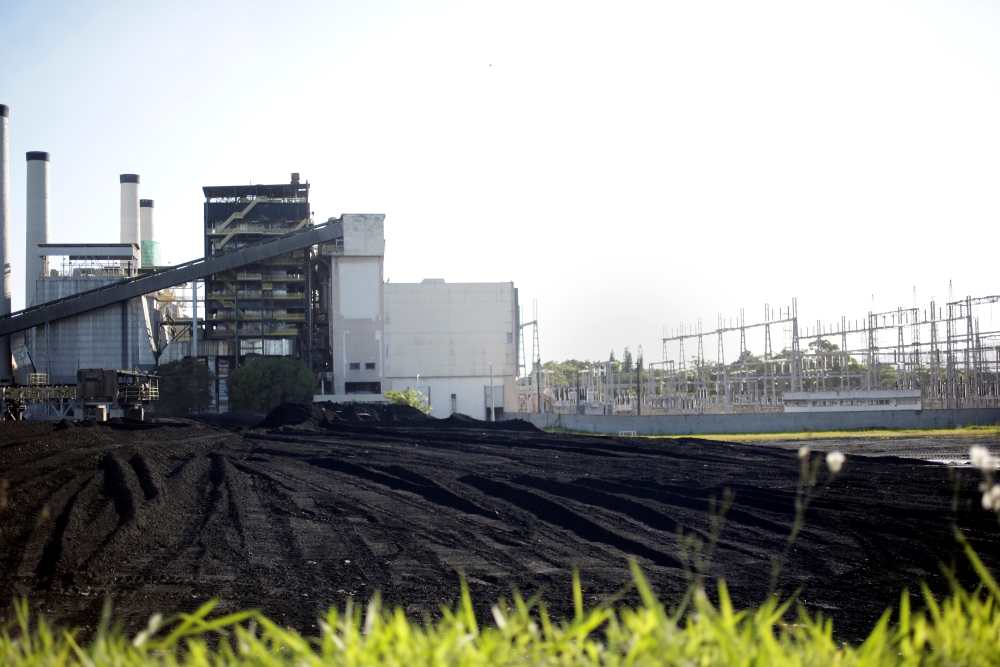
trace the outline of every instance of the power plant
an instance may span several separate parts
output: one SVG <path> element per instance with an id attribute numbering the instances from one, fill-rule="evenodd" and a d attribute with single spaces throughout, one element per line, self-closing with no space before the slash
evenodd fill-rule
<path id="1" fill-rule="evenodd" d="M 517 292 L 512 283 L 447 283 L 437 278 L 414 284 L 386 284 L 383 277 L 384 235 L 382 214 L 346 214 L 316 225 L 309 201 L 310 185 L 296 173 L 284 184 L 204 186 L 203 258 L 164 268 L 154 227 L 154 200 L 140 198 L 140 174 L 120 175 L 120 235 L 117 243 L 59 243 L 49 238 L 49 152 L 27 152 L 25 310 L 10 313 L 8 109 L 3 107 L 2 237 L 5 261 L 3 310 L 0 314 L 0 382 L 4 382 L 4 415 L 37 419 L 140 417 L 158 398 L 156 366 L 191 357 L 207 365 L 213 377 L 212 410 L 230 410 L 227 380 L 233 370 L 260 357 L 292 357 L 305 363 L 317 375 L 318 401 L 383 401 L 386 390 L 419 388 L 430 400 L 435 417 L 460 412 L 483 418 L 516 411 Z"/>
<path id="2" fill-rule="evenodd" d="M 610 429 L 600 419 L 662 417 L 666 430 L 725 417 L 746 432 L 755 422 L 780 419 L 802 425 L 819 414 L 869 413 L 862 417 L 838 417 L 837 428 L 860 424 L 977 423 L 1000 419 L 1000 332 L 980 329 L 976 309 L 1000 302 L 1000 296 L 955 299 L 879 313 L 812 327 L 800 322 L 796 302 L 774 309 L 765 304 L 762 321 L 750 324 L 742 311 L 706 332 L 701 323 L 663 330 L 661 360 L 622 364 L 612 359 L 578 368 L 573 378 L 556 381 L 542 365 L 539 351 L 537 302 L 526 322 L 513 283 L 449 283 L 432 277 L 413 284 L 385 282 L 383 214 L 346 214 L 315 223 L 309 182 L 294 172 L 287 183 L 203 186 L 202 257 L 179 265 L 163 267 L 154 224 L 154 200 L 140 197 L 140 174 L 120 174 L 120 235 L 117 243 L 61 243 L 50 238 L 49 152 L 26 153 L 25 310 L 10 313 L 9 112 L 3 105 L 0 228 L 4 259 L 0 308 L 0 377 L 7 416 L 37 418 L 139 416 L 157 400 L 156 366 L 189 358 L 205 364 L 212 376 L 212 410 L 230 411 L 229 374 L 260 357 L 292 357 L 306 364 L 317 379 L 316 401 L 383 401 L 386 391 L 415 388 L 428 397 L 435 417 L 459 412 L 483 419 L 518 413 L 541 425 L 570 424 L 582 430 Z M 121 400 L 90 388 L 111 386 L 110 372 L 118 379 Z M 763 348 L 752 354 L 746 338 L 755 332 L 763 337 Z M 531 326 L 530 365 L 524 333 Z M 705 345 L 715 345 L 715 360 L 709 360 Z"/>

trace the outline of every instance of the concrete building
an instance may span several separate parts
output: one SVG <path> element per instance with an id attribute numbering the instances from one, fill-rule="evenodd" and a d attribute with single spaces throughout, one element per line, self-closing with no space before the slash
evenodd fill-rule
<path id="1" fill-rule="evenodd" d="M 487 418 L 491 403 L 495 401 L 497 417 L 516 410 L 516 352 L 515 333 L 516 292 L 512 283 L 449 283 L 425 280 L 421 284 L 385 284 L 385 373 L 390 389 L 399 390 L 414 386 L 428 397 L 435 416 L 445 417 L 456 411 L 478 418 Z"/>
<path id="2" fill-rule="evenodd" d="M 384 215 L 345 215 L 341 218 L 344 242 L 321 247 L 321 255 L 331 263 L 329 332 L 333 360 L 332 379 L 333 396 L 320 396 L 316 400 L 366 400 L 390 390 L 419 389 L 430 401 L 433 416 L 442 417 L 458 412 L 484 420 L 494 400 L 497 416 L 516 410 L 516 327 L 517 295 L 512 283 L 450 283 L 433 279 L 413 284 L 385 283 L 383 277 L 384 245 Z"/>

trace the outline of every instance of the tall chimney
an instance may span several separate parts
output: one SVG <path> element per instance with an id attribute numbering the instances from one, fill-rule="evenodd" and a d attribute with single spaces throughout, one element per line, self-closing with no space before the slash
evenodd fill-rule
<path id="1" fill-rule="evenodd" d="M 26 209 L 26 272 L 25 307 L 34 305 L 36 282 L 46 269 L 47 261 L 38 255 L 38 244 L 47 243 L 49 227 L 49 153 L 37 151 L 26 152 L 27 166 Z"/>
<path id="2" fill-rule="evenodd" d="M 140 244 L 140 237 L 139 174 L 121 174 L 120 178 L 121 188 L 121 204 L 120 243 L 127 243 Z"/>
<path id="3" fill-rule="evenodd" d="M 141 263 L 143 267 L 159 266 L 159 259 L 155 239 L 155 232 L 153 215 L 154 213 L 154 201 L 150 199 L 140 199 L 140 229 Z"/>
<path id="4" fill-rule="evenodd" d="M 0 105 L 0 315 L 8 315 L 11 311 L 10 269 L 9 178 L 8 117 L 9 111 L 7 105 Z M 0 383 L 10 382 L 12 378 L 12 366 L 9 336 L 0 337 Z"/>

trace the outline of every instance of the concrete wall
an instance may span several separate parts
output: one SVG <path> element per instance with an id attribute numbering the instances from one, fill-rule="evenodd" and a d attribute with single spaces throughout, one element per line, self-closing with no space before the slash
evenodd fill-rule
<path id="1" fill-rule="evenodd" d="M 504 389 L 497 392 L 497 408 L 507 413 L 517 409 L 515 381 L 516 367 L 514 292 L 513 283 L 431 283 L 399 284 L 389 283 L 384 286 L 385 302 L 385 374 L 392 389 L 402 390 L 412 386 L 430 394 L 433 416 L 446 417 L 452 413 L 451 394 L 456 396 L 455 411 L 480 419 L 486 418 L 485 390 L 490 384 L 490 362 L 493 366 L 494 385 Z"/>
<path id="2" fill-rule="evenodd" d="M 383 382 L 383 329 L 384 325 L 383 262 L 383 215 L 345 215 L 341 217 L 344 230 L 344 255 L 331 257 L 333 279 L 336 283 L 330 290 L 330 329 L 334 384 L 332 393 L 339 395 L 345 394 L 345 383 L 366 383 Z M 352 369 L 351 364 L 358 364 L 358 369 Z M 366 364 L 374 364 L 374 368 L 367 368 Z"/>
<path id="3" fill-rule="evenodd" d="M 388 378 L 385 388 L 402 392 L 411 387 L 418 389 L 430 398 L 431 415 L 440 418 L 446 418 L 454 412 L 485 420 L 488 416 L 487 410 L 490 400 L 487 392 L 490 385 L 490 379 L 488 375 L 484 377 L 426 377 L 421 374 L 418 385 L 416 378 Z M 513 376 L 494 377 L 493 381 L 496 388 L 496 405 L 499 416 L 501 408 L 505 413 L 516 410 L 516 384 Z M 455 394 L 455 402 L 454 411 L 451 398 Z"/>
<path id="4" fill-rule="evenodd" d="M 494 376 L 514 376 L 516 372 L 513 283 L 433 283 L 399 284 L 388 283 L 385 288 L 386 338 L 386 375 L 390 377 L 440 376 L 457 377 L 489 377 L 492 362 Z"/>
<path id="5" fill-rule="evenodd" d="M 617 434 L 622 431 L 634 431 L 639 435 L 677 435 L 767 433 L 872 429 L 933 429 L 980 425 L 1000 424 L 1000 409 L 955 409 L 957 410 L 884 411 L 825 413 L 796 413 L 650 416 L 644 417 L 505 413 L 504 419 L 518 418 L 527 420 L 539 427 L 560 427 L 575 431 Z"/>
<path id="6" fill-rule="evenodd" d="M 343 214 L 341 218 L 344 236 L 344 256 L 376 256 L 380 257 L 384 255 L 384 214 Z"/>

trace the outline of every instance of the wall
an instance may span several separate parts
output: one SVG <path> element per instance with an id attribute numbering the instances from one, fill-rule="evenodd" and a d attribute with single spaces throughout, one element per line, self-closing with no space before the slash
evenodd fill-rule
<path id="1" fill-rule="evenodd" d="M 358 215 L 346 214 L 341 217 L 344 233 L 343 255 L 331 256 L 331 275 L 336 284 L 330 290 L 330 331 L 333 368 L 333 393 L 339 395 L 345 394 L 345 383 L 366 383 L 383 382 L 383 302 L 383 256 L 384 248 L 382 215 Z M 360 365 L 356 371 L 350 368 L 352 362 Z M 374 364 L 375 368 L 367 369 L 365 364 Z M 382 393 L 388 388 L 382 385 Z"/>
<path id="2" fill-rule="evenodd" d="M 126 305 L 128 353 L 126 358 L 123 352 L 122 304 L 116 304 L 51 323 L 48 346 L 45 341 L 45 327 L 41 326 L 24 332 L 24 349 L 18 357 L 22 359 L 25 350 L 35 370 L 19 366 L 18 379 L 24 383 L 28 372 L 46 373 L 46 351 L 50 354 L 51 381 L 57 384 L 75 384 L 78 368 L 130 369 L 138 367 L 142 370 L 151 370 L 155 362 L 151 335 L 150 310 L 146 297 L 130 299 Z M 61 277 L 39 278 L 36 282 L 35 305 L 120 281 L 119 277 Z"/>
<path id="3" fill-rule="evenodd" d="M 385 302 L 385 374 L 394 390 L 417 386 L 430 388 L 434 416 L 445 417 L 451 414 L 451 393 L 456 394 L 458 412 L 481 419 L 486 417 L 485 389 L 489 384 L 491 361 L 495 385 L 504 387 L 502 405 L 498 397 L 497 408 L 509 412 L 516 410 L 515 372 L 516 364 L 513 283 L 432 283 L 398 284 L 389 283 L 384 286 Z"/>
<path id="4" fill-rule="evenodd" d="M 390 283 L 385 286 L 386 337 L 386 376 L 394 377 L 434 376 L 463 377 L 489 377 L 492 361 L 494 376 L 515 375 L 515 365 L 513 283 L 436 283 L 396 284 Z"/>
<path id="5" fill-rule="evenodd" d="M 456 412 L 478 419 L 486 419 L 490 396 L 486 393 L 490 383 L 490 376 L 478 377 L 426 377 L 421 375 L 418 382 L 416 378 L 388 378 L 386 389 L 404 391 L 411 387 L 419 389 L 425 396 L 429 396 L 432 409 L 430 414 L 435 417 L 445 418 L 452 414 L 451 394 L 456 394 Z M 516 384 L 513 376 L 503 377 L 495 376 L 493 380 L 496 391 L 497 410 L 503 409 L 505 413 L 516 409 Z"/>
<path id="6" fill-rule="evenodd" d="M 678 435 L 764 433 L 874 429 L 946 429 L 977 425 L 991 425 L 1000 423 L 1000 409 L 957 409 L 959 410 L 883 411 L 827 413 L 801 413 L 682 415 L 639 417 L 505 413 L 504 419 L 517 418 L 524 419 L 542 428 L 553 426 L 575 431 L 617 434 L 622 431 L 634 431 L 639 435 Z"/>

